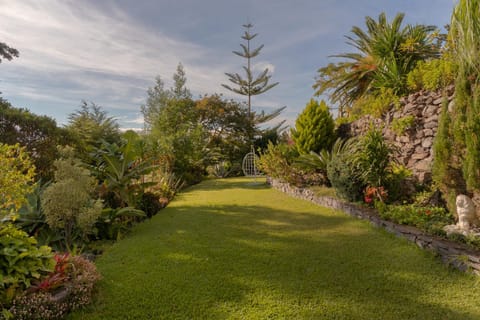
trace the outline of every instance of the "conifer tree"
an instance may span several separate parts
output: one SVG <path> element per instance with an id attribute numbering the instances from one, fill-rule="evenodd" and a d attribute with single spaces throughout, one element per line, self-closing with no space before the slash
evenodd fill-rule
<path id="1" fill-rule="evenodd" d="M 239 73 L 226 73 L 230 80 L 235 86 L 232 87 L 223 83 L 222 86 L 231 91 L 248 97 L 248 107 L 249 117 L 251 114 L 251 97 L 265 92 L 278 85 L 278 82 L 269 84 L 271 76 L 269 73 L 269 69 L 267 68 L 255 78 L 252 71 L 251 59 L 257 57 L 264 46 L 263 44 L 253 50 L 250 46 L 250 42 L 259 34 L 251 34 L 250 29 L 254 26 L 249 23 L 243 26 L 246 30 L 241 38 L 245 40 L 247 44 L 240 44 L 242 51 L 233 51 L 233 53 L 247 60 L 247 65 L 243 67 L 246 77 L 242 77 Z"/>
<path id="2" fill-rule="evenodd" d="M 434 154 L 433 177 L 443 193 L 447 201 L 447 205 L 452 213 L 456 210 L 455 197 L 459 194 L 466 194 L 471 195 L 475 198 L 479 198 L 480 194 L 480 64 L 480 0 L 460 0 L 454 10 L 451 21 L 449 35 L 457 69 L 455 84 L 455 95 L 454 102 L 450 111 L 448 106 L 444 104 L 442 114 L 440 118 L 439 128 L 434 147 Z"/>
<path id="3" fill-rule="evenodd" d="M 336 128 L 332 117 L 326 104 L 323 100 L 319 104 L 317 100 L 311 99 L 296 121 L 295 129 L 291 129 L 292 137 L 295 142 L 296 147 L 300 154 L 307 154 L 311 151 L 318 152 L 324 149 L 329 149 L 335 139 L 334 129 Z"/>

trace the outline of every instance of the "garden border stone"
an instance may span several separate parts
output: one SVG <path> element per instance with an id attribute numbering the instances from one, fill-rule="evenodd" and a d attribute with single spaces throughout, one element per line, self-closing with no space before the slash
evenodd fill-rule
<path id="1" fill-rule="evenodd" d="M 316 196 L 312 190 L 305 188 L 299 188 L 272 178 L 267 177 L 267 183 L 276 189 L 296 198 L 307 200 L 321 206 L 334 209 L 340 210 L 351 216 L 370 221 L 375 226 L 383 229 L 400 237 L 408 240 L 414 243 L 420 248 L 431 251 L 438 255 L 444 263 L 465 272 L 472 272 L 480 277 L 480 251 L 471 249 L 466 245 L 427 234 L 415 227 L 396 224 L 390 221 L 381 219 L 375 209 L 364 207 L 335 198 L 326 196 Z"/>

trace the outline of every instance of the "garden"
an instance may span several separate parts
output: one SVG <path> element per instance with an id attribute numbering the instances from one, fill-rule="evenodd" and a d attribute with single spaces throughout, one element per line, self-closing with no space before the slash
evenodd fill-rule
<path id="1" fill-rule="evenodd" d="M 195 99 L 187 87 L 185 69 L 179 64 L 169 89 L 159 75 L 146 93 L 145 105 L 140 106 L 145 125 L 143 132 L 123 131 L 101 106 L 85 101 L 68 118 L 68 124 L 60 128 L 53 119 L 14 106 L 0 97 L 0 316 L 6 319 L 77 319 L 184 318 L 207 319 L 241 318 L 470 319 L 479 318 L 477 277 L 444 267 L 433 255 L 340 212 L 293 199 L 266 186 L 264 178 L 242 179 L 242 158 L 253 150 L 258 156 L 254 164 L 266 177 L 372 209 L 384 220 L 417 228 L 429 235 L 467 245 L 471 250 L 480 251 L 480 186 L 480 118 L 479 82 L 480 66 L 480 1 L 460 0 L 456 6 L 445 35 L 435 26 L 403 24 L 404 14 L 397 14 L 390 22 L 383 12 L 376 18 L 366 17 L 366 28 L 353 27 L 348 39 L 355 52 L 334 56 L 337 61 L 319 69 L 314 86 L 316 96 L 328 97 L 328 101 L 311 99 L 296 120 L 294 129 L 285 128 L 283 123 L 271 124 L 284 108 L 267 113 L 252 110 L 251 98 L 274 88 L 267 69 L 254 78 L 250 60 L 256 57 L 264 45 L 251 50 L 253 24 L 246 24 L 241 51 L 235 53 L 246 60 L 245 77 L 235 73 L 226 73 L 231 84 L 222 86 L 247 98 L 247 102 L 226 99 L 221 95 L 209 93 Z M 2 43 L 1 57 L 10 61 L 20 53 Z"/>

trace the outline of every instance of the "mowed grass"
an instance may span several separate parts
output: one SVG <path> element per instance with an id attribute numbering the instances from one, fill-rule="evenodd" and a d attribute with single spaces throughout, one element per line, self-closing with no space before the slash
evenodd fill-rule
<path id="1" fill-rule="evenodd" d="M 127 238 L 117 243 L 98 259 L 97 265 L 103 276 L 94 303 L 84 311 L 71 315 L 73 319 L 480 319 L 480 288 L 478 278 L 448 268 L 430 253 L 420 250 L 416 246 L 372 226 L 367 222 L 352 218 L 340 212 L 316 206 L 308 202 L 294 199 L 259 182 L 252 184 L 252 180 L 239 178 L 206 181 L 183 192 L 166 208 L 151 220 L 137 226 Z"/>

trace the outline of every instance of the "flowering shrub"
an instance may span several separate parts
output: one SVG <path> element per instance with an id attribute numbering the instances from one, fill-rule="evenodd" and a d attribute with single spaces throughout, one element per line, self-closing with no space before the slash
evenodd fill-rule
<path id="1" fill-rule="evenodd" d="M 67 303 L 58 301 L 53 295 L 47 292 L 40 291 L 35 293 L 23 294 L 15 299 L 13 305 L 10 309 L 10 311 L 15 319 L 22 320 L 48 320 L 61 319 L 68 313 L 68 307 Z"/>
<path id="2" fill-rule="evenodd" d="M 9 310 L 15 319 L 61 319 L 69 312 L 84 306 L 90 302 L 95 283 L 101 278 L 93 263 L 80 256 L 71 256 L 65 254 L 55 256 L 56 264 L 54 271 L 37 284 L 31 287 L 21 295 L 16 297 L 13 301 L 12 306 Z"/>
<path id="3" fill-rule="evenodd" d="M 376 200 L 383 202 L 387 199 L 388 195 L 387 191 L 385 190 L 383 186 L 377 187 L 368 186 L 365 190 L 364 193 L 364 199 L 365 203 L 370 204 L 374 204 L 372 203 Z"/>
<path id="4" fill-rule="evenodd" d="M 444 225 L 454 224 L 454 218 L 451 213 L 447 212 L 444 208 L 427 206 L 429 207 L 418 206 L 414 204 L 410 205 L 383 205 L 376 206 L 381 217 L 382 218 L 399 224 L 410 225 L 417 227 L 429 233 L 436 234 L 444 234 L 442 229 Z"/>

